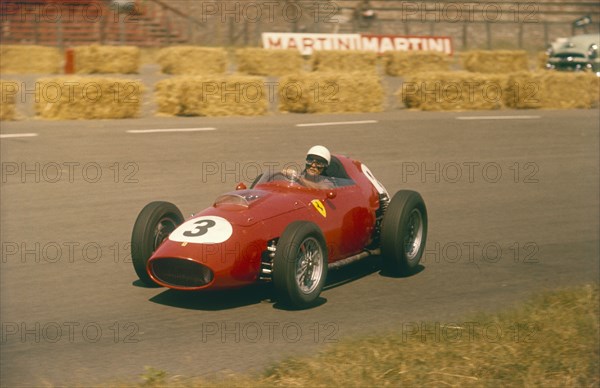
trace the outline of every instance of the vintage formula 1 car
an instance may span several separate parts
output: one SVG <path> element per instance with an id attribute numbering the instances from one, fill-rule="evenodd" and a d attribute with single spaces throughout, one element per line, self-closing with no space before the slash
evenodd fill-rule
<path id="1" fill-rule="evenodd" d="M 249 189 L 241 182 L 235 190 L 219 196 L 213 205 L 185 220 L 177 207 L 169 202 L 152 202 L 143 208 L 134 225 L 132 236 L 132 259 L 135 270 L 141 281 L 148 285 L 158 285 L 180 290 L 220 289 L 238 287 L 258 282 L 273 282 L 276 300 L 295 307 L 308 307 L 319 297 L 326 280 L 328 269 L 339 267 L 370 255 L 382 254 L 384 270 L 397 274 L 410 274 L 418 265 L 424 249 L 427 235 L 427 210 L 421 195 L 416 191 L 400 190 L 390 199 L 386 190 L 365 165 L 348 157 L 332 155 L 331 162 L 324 174 L 333 184 L 334 188 L 320 189 L 306 187 L 298 177 L 289 177 L 280 172 L 264 173 L 256 179 Z"/>

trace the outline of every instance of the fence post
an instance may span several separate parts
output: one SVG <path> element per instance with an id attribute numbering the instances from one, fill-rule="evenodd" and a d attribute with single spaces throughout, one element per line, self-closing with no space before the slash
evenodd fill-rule
<path id="1" fill-rule="evenodd" d="M 125 18 L 121 16 L 120 9 L 118 15 L 119 21 L 118 19 L 119 25 L 119 44 L 122 45 L 124 44 L 125 40 L 125 24 L 124 26 L 125 21 L 124 20 Z"/>
<path id="2" fill-rule="evenodd" d="M 74 74 L 75 70 L 75 66 L 74 49 L 72 48 L 67 48 L 65 52 L 65 62 L 64 73 L 67 74 Z"/>
<path id="3" fill-rule="evenodd" d="M 41 23 L 36 22 L 34 17 L 34 19 L 32 22 L 34 26 L 34 38 L 35 44 L 39 44 L 39 24 Z"/>
<path id="4" fill-rule="evenodd" d="M 59 18 L 56 24 L 56 30 L 57 42 L 57 46 L 62 50 L 64 47 L 63 35 L 63 31 L 62 18 Z"/>
<path id="5" fill-rule="evenodd" d="M 523 47 L 523 24 L 521 23 L 519 23 L 518 36 L 518 45 L 519 49 L 522 49 Z"/>

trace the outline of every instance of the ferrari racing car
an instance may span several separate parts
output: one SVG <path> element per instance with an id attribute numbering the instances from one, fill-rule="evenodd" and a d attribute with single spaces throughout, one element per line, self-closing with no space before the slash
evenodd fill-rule
<path id="1" fill-rule="evenodd" d="M 239 287 L 259 282 L 272 282 L 276 299 L 287 305 L 300 308 L 312 305 L 319 296 L 324 286 L 328 271 L 371 255 L 382 255 L 384 270 L 392 274 L 410 274 L 417 268 L 425 247 L 428 223 L 426 206 L 420 194 L 414 191 L 400 190 L 392 198 L 364 163 L 341 155 L 331 155 L 331 160 L 323 174 L 333 183 L 333 187 L 323 189 L 307 187 L 299 177 L 273 171 L 259 175 L 249 189 L 242 182 L 234 190 L 217 197 L 212 205 L 185 220 L 178 208 L 171 203 L 159 201 L 150 203 L 142 209 L 134 225 L 131 242 L 133 266 L 140 280 L 147 285 L 157 285 L 179 290 L 225 289 Z"/>

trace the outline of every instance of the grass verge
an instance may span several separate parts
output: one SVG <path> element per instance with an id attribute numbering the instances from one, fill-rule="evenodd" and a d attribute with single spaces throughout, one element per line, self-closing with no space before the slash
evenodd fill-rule
<path id="1" fill-rule="evenodd" d="M 258 376 L 231 376 L 225 380 L 213 381 L 197 378 L 170 378 L 164 371 L 148 368 L 142 377 L 144 382 L 136 386 L 162 387 L 221 386 L 225 387 L 234 386 L 255 387 L 266 386 L 309 386 L 314 387 L 337 386 L 473 386 L 477 387 L 526 386 L 598 387 L 600 383 L 599 324 L 598 284 L 544 293 L 534 298 L 519 308 L 497 314 L 481 314 L 459 323 L 415 322 L 401 324 L 396 331 L 366 338 L 343 341 L 316 356 L 287 360 L 277 364 Z"/>

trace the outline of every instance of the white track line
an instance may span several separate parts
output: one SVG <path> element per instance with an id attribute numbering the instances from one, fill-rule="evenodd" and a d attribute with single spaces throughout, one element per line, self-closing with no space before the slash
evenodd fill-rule
<path id="1" fill-rule="evenodd" d="M 296 124 L 296 127 L 302 127 L 323 126 L 348 125 L 363 124 L 377 123 L 379 121 L 375 120 L 365 120 L 361 121 L 356 121 L 334 122 L 328 122 L 312 123 Z"/>
<path id="2" fill-rule="evenodd" d="M 11 138 L 30 137 L 35 137 L 39 135 L 36 133 L 22 133 L 20 134 L 0 134 L 0 138 Z"/>
<path id="3" fill-rule="evenodd" d="M 455 118 L 458 120 L 502 120 L 523 119 L 537 119 L 541 118 L 541 116 L 529 115 L 523 115 L 519 116 L 459 116 Z"/>
<path id="4" fill-rule="evenodd" d="M 128 130 L 125 132 L 130 133 L 136 134 L 147 133 L 160 133 L 183 132 L 190 132 L 209 131 L 216 130 L 216 128 L 211 127 L 207 127 L 205 128 L 187 128 L 165 129 L 152 129 L 132 130 Z"/>

